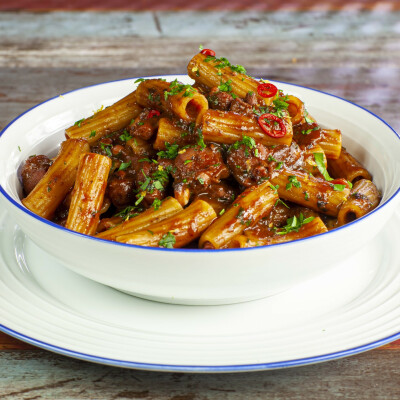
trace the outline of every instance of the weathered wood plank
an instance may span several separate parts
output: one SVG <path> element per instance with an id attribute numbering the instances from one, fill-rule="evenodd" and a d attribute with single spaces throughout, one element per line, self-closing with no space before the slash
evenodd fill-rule
<path id="1" fill-rule="evenodd" d="M 385 119 L 396 130 L 400 133 L 400 121 L 398 117 L 398 111 L 400 107 L 400 68 L 387 67 L 383 66 L 379 69 L 360 67 L 317 68 L 299 63 L 282 68 L 275 66 L 249 67 L 251 75 L 290 82 L 314 88 L 338 95 L 363 106 Z M 180 55 L 167 67 L 153 66 L 134 68 L 64 68 L 0 68 L 0 129 L 24 111 L 38 103 L 67 91 L 106 81 L 146 75 L 185 73 L 186 69 L 187 57 Z M 229 57 L 234 62 L 242 61 L 246 66 L 251 63 L 250 57 Z"/>
<path id="2" fill-rule="evenodd" d="M 400 398 L 400 366 L 398 353 L 384 350 L 377 350 L 348 358 L 305 367 L 245 374 L 205 375 L 150 372 L 127 370 L 92 364 L 66 358 L 46 352 L 17 351 L 0 353 L 0 399 L 14 400 L 39 398 L 44 399 L 146 399 L 169 400 L 203 400 L 214 399 L 229 400 L 256 399 L 327 400 L 341 398 L 349 400 L 392 400 Z"/>
<path id="3" fill-rule="evenodd" d="M 227 2 L 218 2 L 211 0 L 198 0 L 195 2 L 184 2 L 180 0 L 153 1 L 143 0 L 137 0 L 133 2 L 128 0 L 103 0 L 99 2 L 95 0 L 70 0 L 66 2 L 62 0 L 3 0 L 0 4 L 0 10 L 11 10 L 9 11 L 22 10 L 44 11 L 55 10 L 124 10 L 146 11 L 149 10 L 213 10 L 234 11 L 253 10 L 258 12 L 265 11 L 277 11 L 286 10 L 290 11 L 319 10 L 380 10 L 395 10 L 400 8 L 400 6 L 396 0 L 379 1 L 373 0 L 364 0 L 361 2 L 356 1 L 332 0 L 328 2 L 322 2 L 318 0 L 297 0 L 294 2 L 283 2 L 279 0 L 234 0 Z"/>
<path id="4" fill-rule="evenodd" d="M 244 54 L 249 55 L 247 65 L 254 68 L 265 66 L 285 67 L 292 66 L 294 59 L 299 63 L 317 68 L 327 67 L 338 68 L 345 66 L 354 67 L 377 68 L 386 67 L 397 68 L 400 63 L 400 42 L 398 36 L 381 41 L 373 38 L 361 38 L 355 41 L 344 38 L 319 39 L 311 43 L 297 38 L 294 33 L 294 38 L 266 41 L 256 37 L 250 41 L 238 39 L 190 39 L 142 38 L 134 40 L 130 38 L 113 39 L 109 38 L 100 39 L 92 38 L 85 39 L 85 44 L 72 38 L 58 39 L 34 39 L 2 38 L 0 42 L 0 67 L 74 67 L 78 66 L 88 68 L 98 66 L 105 68 L 138 68 L 147 65 L 168 68 L 176 58 L 187 60 L 196 52 L 200 43 L 215 50 L 219 56 L 228 55 L 241 64 Z"/>
<path id="5" fill-rule="evenodd" d="M 34 13 L 27 12 L 11 13 L 0 13 L 0 38 L 16 38 L 23 40 L 52 38 L 56 39 L 81 38 L 113 39 L 150 37 L 165 38 L 192 38 L 213 39 L 220 38 L 229 39 L 258 38 L 264 41 L 287 40 L 293 39 L 309 42 L 328 39 L 335 37 L 354 41 L 358 39 L 370 38 L 376 40 L 399 37 L 399 12 L 389 7 L 385 10 L 362 11 L 355 9 L 332 10 L 328 7 L 324 9 L 294 12 L 286 10 L 280 10 L 273 12 L 245 11 L 236 12 L 226 11 L 205 11 L 109 12 L 88 13 L 84 12 L 62 12 Z M 19 29 L 22 24 L 25 29 Z"/>

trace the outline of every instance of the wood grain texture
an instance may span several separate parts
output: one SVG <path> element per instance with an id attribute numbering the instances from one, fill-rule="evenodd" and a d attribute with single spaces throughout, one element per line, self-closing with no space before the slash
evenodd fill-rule
<path id="1" fill-rule="evenodd" d="M 369 11 L 359 12 L 364 7 L 355 2 L 340 3 L 340 10 L 328 7 L 317 12 L 297 12 L 306 2 L 273 2 L 285 5 L 287 12 L 280 10 L 270 13 L 246 12 L 192 13 L 155 12 L 131 13 L 0 13 L 0 129 L 18 115 L 38 103 L 67 91 L 106 81 L 139 76 L 185 73 L 188 60 L 197 49 L 200 43 L 215 50 L 217 54 L 248 67 L 251 75 L 290 82 L 330 92 L 360 104 L 383 118 L 400 132 L 400 13 L 394 11 L 393 2 L 378 2 Z M 246 399 L 365 399 L 369 400 L 400 399 L 400 340 L 375 350 L 348 358 L 306 367 L 248 374 L 205 375 L 154 373 L 126 370 L 92 364 L 63 357 L 38 349 L 0 333 L 0 399 L 167 399 L 171 400 Z M 183 9 L 188 2 L 179 1 Z M 82 7 L 91 3 L 80 2 Z"/>
<path id="2" fill-rule="evenodd" d="M 107 399 L 208 400 L 214 399 L 223 400 L 263 399 L 284 400 L 312 400 L 321 399 L 328 400 L 342 398 L 348 400 L 395 400 L 400 398 L 400 365 L 398 356 L 391 351 L 377 350 L 348 358 L 299 368 L 249 373 L 213 375 L 209 374 L 194 374 L 164 373 L 127 370 L 87 363 L 41 351 L 3 352 L 0 358 L 0 370 L 3 374 L 0 378 L 0 399 L 14 400 L 29 399 Z M 12 382 L 12 386 L 5 387 L 1 382 Z"/>
<path id="3" fill-rule="evenodd" d="M 132 1 L 126 0 L 102 0 L 101 2 L 94 0 L 71 0 L 67 2 L 60 0 L 3 0 L 0 4 L 0 10 L 10 10 L 14 11 L 20 9 L 36 11 L 61 10 L 133 10 L 137 11 L 152 10 L 224 10 L 233 10 L 237 11 L 248 10 L 266 11 L 287 10 L 295 12 L 302 10 L 313 10 L 317 9 L 324 10 L 351 10 L 380 9 L 387 10 L 400 8 L 399 4 L 394 0 L 379 1 L 375 0 L 364 0 L 356 2 L 352 1 L 338 0 L 320 1 L 322 0 L 303 0 L 291 1 L 271 0 L 231 0 L 228 2 L 217 2 L 213 0 L 199 0 L 193 2 L 178 0 L 155 0 L 157 1 L 139 0 Z"/>

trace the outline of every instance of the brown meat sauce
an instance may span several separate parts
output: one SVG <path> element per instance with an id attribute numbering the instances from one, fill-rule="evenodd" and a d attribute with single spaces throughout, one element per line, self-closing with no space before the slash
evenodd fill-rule
<path id="1" fill-rule="evenodd" d="M 125 219 L 157 204 L 168 196 L 173 196 L 184 206 L 197 199 L 208 201 L 218 214 L 223 213 L 243 190 L 259 184 L 275 176 L 283 169 L 304 173 L 304 154 L 299 145 L 309 146 L 320 140 L 322 132 L 318 125 L 304 122 L 293 127 L 294 139 L 290 146 L 281 145 L 267 146 L 244 139 L 232 145 L 222 145 L 214 143 L 204 143 L 201 132 L 194 123 L 190 124 L 173 116 L 169 112 L 151 113 L 159 107 L 159 93 L 152 93 L 154 109 L 146 108 L 124 129 L 110 133 L 91 146 L 91 151 L 111 158 L 112 165 L 108 180 L 101 220 L 97 231 L 102 231 L 115 226 Z M 249 92 L 245 98 L 240 99 L 215 87 L 211 89 L 197 85 L 197 89 L 206 95 L 211 109 L 230 112 L 257 118 L 256 112 L 260 109 L 259 100 L 255 93 Z M 318 214 L 306 208 L 281 202 L 276 204 L 268 216 L 246 228 L 259 238 L 274 234 L 276 228 L 284 225 L 289 217 L 302 213 L 306 216 Z M 22 169 L 21 175 L 25 194 L 29 193 L 45 173 L 51 164 L 51 160 L 44 156 L 36 156 L 28 159 Z M 159 120 L 164 117 L 171 119 L 176 127 L 182 130 L 182 134 L 164 150 L 158 151 L 152 147 L 157 134 Z M 61 224 L 65 223 L 68 213 L 68 203 L 67 198 L 57 211 L 54 220 Z M 135 153 L 130 143 L 136 139 L 145 140 L 148 146 Z M 327 201 L 326 194 L 322 191 L 319 195 L 319 207 L 323 212 Z M 246 221 L 252 217 L 245 214 L 241 216 Z"/>

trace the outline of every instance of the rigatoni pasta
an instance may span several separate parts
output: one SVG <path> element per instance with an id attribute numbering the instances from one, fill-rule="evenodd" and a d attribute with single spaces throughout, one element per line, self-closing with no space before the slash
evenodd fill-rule
<path id="1" fill-rule="evenodd" d="M 53 216 L 57 208 L 62 202 L 74 185 L 78 167 L 81 155 L 90 151 L 89 143 L 83 139 L 70 139 L 63 142 L 56 158 L 42 179 L 37 184 L 27 197 L 21 200 L 25 207 L 42 217 L 48 219 Z"/>
<path id="2" fill-rule="evenodd" d="M 135 118 L 143 110 L 136 101 L 136 93 L 132 92 L 111 106 L 104 109 L 100 109 L 91 116 L 77 121 L 70 127 L 66 131 L 67 138 L 76 139 L 82 138 L 87 140 L 91 144 L 97 141 L 107 134 L 114 132 L 127 126 L 131 120 Z"/>
<path id="3" fill-rule="evenodd" d="M 102 207 L 107 184 L 108 176 L 111 166 L 111 158 L 93 153 L 89 153 L 82 156 L 79 164 L 75 184 L 72 193 L 72 197 L 67 220 L 65 227 L 74 231 L 88 235 L 94 235 L 100 218 L 100 212 Z"/>
<path id="4" fill-rule="evenodd" d="M 380 194 L 367 169 L 342 147 L 342 132 L 334 127 L 323 127 L 310 115 L 301 98 L 285 93 L 272 83 L 250 77 L 243 66 L 231 64 L 226 58 L 217 58 L 212 50 L 204 49 L 189 62 L 188 72 L 195 84 L 184 84 L 175 79 L 168 82 L 163 79 L 137 79 L 134 91 L 111 106 L 75 123 L 65 131 L 67 140 L 62 143 L 60 153 L 53 161 L 43 155 L 32 156 L 21 169 L 25 197 L 21 202 L 33 212 L 79 233 L 126 244 L 175 249 L 183 247 L 210 249 L 242 248 L 273 245 L 321 234 L 362 216 L 374 209 L 380 203 Z"/>

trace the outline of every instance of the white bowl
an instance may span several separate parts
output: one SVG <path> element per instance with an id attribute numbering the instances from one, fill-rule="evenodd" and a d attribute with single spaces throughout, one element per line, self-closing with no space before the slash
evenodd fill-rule
<path id="1" fill-rule="evenodd" d="M 17 174 L 21 164 L 31 154 L 53 154 L 64 137 L 64 130 L 74 122 L 98 109 L 102 105 L 107 106 L 131 92 L 135 86 L 133 78 L 91 86 L 73 91 L 46 101 L 20 115 L 2 131 L 0 139 L 0 196 L 4 205 L 25 233 L 39 246 L 73 271 L 99 282 L 138 296 L 164 302 L 183 304 L 223 304 L 239 302 L 269 296 L 322 273 L 339 261 L 360 249 L 378 233 L 395 210 L 399 199 L 400 173 L 400 138 L 388 124 L 370 112 L 345 100 L 319 91 L 277 81 L 278 87 L 288 93 L 296 95 L 304 101 L 309 112 L 322 124 L 342 131 L 344 144 L 353 155 L 360 160 L 373 175 L 374 181 L 383 195 L 381 205 L 366 216 L 336 230 L 298 241 L 248 249 L 207 250 L 150 248 L 111 242 L 75 233 L 37 216 L 25 208 L 20 201 L 21 187 Z M 168 80 L 178 79 L 186 83 L 192 82 L 187 76 L 164 76 Z"/>

